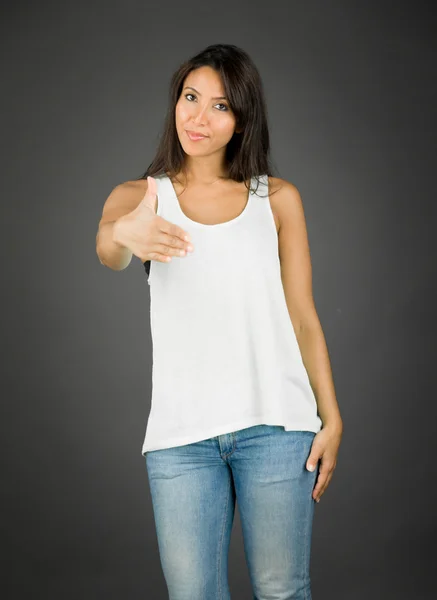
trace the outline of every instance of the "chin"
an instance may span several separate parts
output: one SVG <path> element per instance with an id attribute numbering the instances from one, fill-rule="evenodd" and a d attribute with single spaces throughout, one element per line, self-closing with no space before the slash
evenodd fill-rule
<path id="1" fill-rule="evenodd" d="M 188 147 L 181 143 L 181 146 L 186 155 L 190 155 L 197 156 L 205 154 L 205 151 L 200 148 L 199 147 L 199 151 L 196 152 L 196 148 Z"/>

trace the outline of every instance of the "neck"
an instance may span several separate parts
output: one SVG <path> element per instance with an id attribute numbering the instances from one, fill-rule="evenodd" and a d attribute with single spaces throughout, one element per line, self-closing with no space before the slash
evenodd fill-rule
<path id="1" fill-rule="evenodd" d="M 228 179 L 228 170 L 225 165 L 219 165 L 206 161 L 199 160 L 193 161 L 188 160 L 178 175 L 187 185 L 212 185 L 217 182 Z"/>

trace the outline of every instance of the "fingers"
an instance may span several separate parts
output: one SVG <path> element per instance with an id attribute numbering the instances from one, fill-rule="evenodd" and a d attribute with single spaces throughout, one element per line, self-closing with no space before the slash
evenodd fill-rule
<path id="1" fill-rule="evenodd" d="M 193 245 L 189 242 L 183 241 L 179 236 L 166 233 L 161 231 L 158 237 L 157 243 L 154 244 L 153 248 L 153 252 L 162 257 L 162 262 L 169 262 L 172 256 L 182 257 L 193 251 Z M 178 231 L 181 228 L 174 226 Z M 170 227 L 170 230 L 176 231 L 175 230 Z"/>
<path id="2" fill-rule="evenodd" d="M 187 242 L 191 242 L 191 238 L 188 232 L 187 232 L 177 225 L 166 220 L 162 218 L 160 222 L 160 230 L 164 233 L 172 237 L 179 238 L 185 245 Z"/>
<path id="3" fill-rule="evenodd" d="M 313 490 L 312 496 L 316 502 L 319 502 L 321 497 L 325 491 L 329 484 L 333 476 L 335 465 L 328 466 L 325 460 L 325 463 L 321 462 L 316 484 Z"/>
<path id="4" fill-rule="evenodd" d="M 187 232 L 177 225 L 166 220 L 161 218 L 159 222 L 159 227 L 162 234 L 162 243 L 167 244 L 173 247 L 189 250 L 190 247 L 193 248 L 190 235 Z"/>
<path id="5" fill-rule="evenodd" d="M 171 247 L 169 245 L 165 244 L 158 244 L 156 247 L 156 252 L 161 253 L 161 254 L 169 257 L 174 256 L 185 256 L 189 253 L 188 252 L 185 248 Z"/>

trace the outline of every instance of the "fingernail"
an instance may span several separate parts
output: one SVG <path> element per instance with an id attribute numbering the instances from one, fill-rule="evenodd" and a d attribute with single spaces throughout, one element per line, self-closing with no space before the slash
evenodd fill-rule
<path id="1" fill-rule="evenodd" d="M 307 468 L 308 468 L 309 471 L 313 471 L 315 467 L 315 465 L 309 464 Z"/>

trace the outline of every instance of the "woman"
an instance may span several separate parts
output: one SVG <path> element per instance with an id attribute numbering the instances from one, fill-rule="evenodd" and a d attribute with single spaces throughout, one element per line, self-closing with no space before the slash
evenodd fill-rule
<path id="1" fill-rule="evenodd" d="M 295 185 L 271 175 L 267 115 L 261 78 L 250 57 L 237 46 L 218 44 L 209 47 L 180 66 L 171 79 L 169 110 L 155 159 L 141 178 L 117 186 L 106 201 L 99 229 L 98 253 L 102 263 L 117 271 L 126 267 L 134 254 L 144 262 L 150 286 L 153 351 L 152 401 L 142 453 L 146 459 L 161 562 L 170 600 L 230 599 L 227 577 L 228 552 L 236 499 L 239 504 L 246 558 L 255 598 L 310 599 L 310 552 L 314 501 L 319 501 L 333 475 L 343 428 L 336 400 L 326 343 L 313 301 L 309 249 L 301 197 Z"/>

